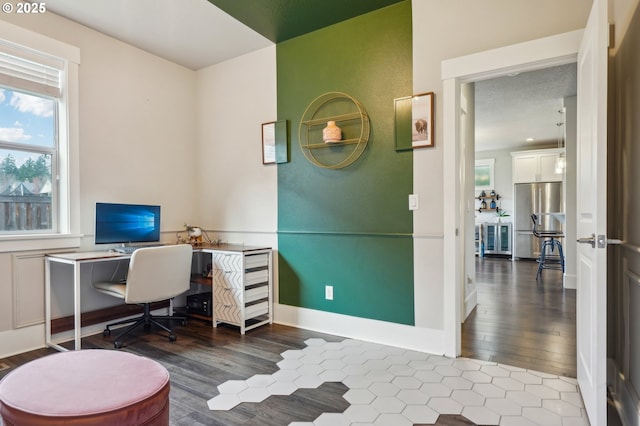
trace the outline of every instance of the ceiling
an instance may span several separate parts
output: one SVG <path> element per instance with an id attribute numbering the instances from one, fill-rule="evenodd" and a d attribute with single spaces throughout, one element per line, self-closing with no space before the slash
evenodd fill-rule
<path id="1" fill-rule="evenodd" d="M 156 55 L 194 70 L 200 69 L 357 16 L 404 0 L 250 0 L 102 0 L 47 0 L 46 6 L 48 10 Z"/>
<path id="2" fill-rule="evenodd" d="M 196 70 L 260 49 L 404 0 L 242 0 L 46 0 L 48 10 L 175 63 Z M 476 150 L 536 148 L 541 143 L 557 141 L 559 132 L 557 124 L 563 118 L 556 112 L 562 108 L 562 97 L 576 94 L 575 64 L 476 82 Z M 533 143 L 523 142 L 528 138 L 535 138 Z"/>
<path id="3" fill-rule="evenodd" d="M 533 149 L 558 143 L 558 138 L 564 134 L 564 114 L 558 113 L 563 109 L 563 97 L 576 95 L 577 87 L 577 72 L 576 63 L 559 66 L 481 81 L 475 83 L 475 142 L 477 151 L 506 149 L 513 150 Z"/>

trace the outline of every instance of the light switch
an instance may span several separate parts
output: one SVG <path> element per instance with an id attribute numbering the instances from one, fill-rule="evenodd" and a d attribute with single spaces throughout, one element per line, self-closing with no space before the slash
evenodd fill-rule
<path id="1" fill-rule="evenodd" d="M 418 210 L 419 208 L 419 198 L 418 194 L 409 194 L 409 210 Z"/>

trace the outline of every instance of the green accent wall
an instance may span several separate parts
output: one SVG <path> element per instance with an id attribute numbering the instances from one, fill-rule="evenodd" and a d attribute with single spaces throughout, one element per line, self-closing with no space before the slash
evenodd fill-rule
<path id="1" fill-rule="evenodd" d="M 282 304 L 410 325 L 414 325 L 412 215 L 408 208 L 408 195 L 412 193 L 413 169 L 413 151 L 395 152 L 394 99 L 412 94 L 412 27 L 411 2 L 408 0 L 278 44 L 277 50 L 277 91 L 278 119 L 291 122 L 290 163 L 278 164 L 278 209 L 279 299 Z M 306 159 L 299 145 L 298 134 L 300 120 L 307 106 L 325 92 L 343 92 L 358 100 L 369 115 L 371 126 L 369 143 L 361 157 L 346 168 L 334 170 L 317 167 Z M 334 286 L 334 301 L 325 300 L 325 284 Z M 344 147 L 327 148 L 335 151 Z"/>

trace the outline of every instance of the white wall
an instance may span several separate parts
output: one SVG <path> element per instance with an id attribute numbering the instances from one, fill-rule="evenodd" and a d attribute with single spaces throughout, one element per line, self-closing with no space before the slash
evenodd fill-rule
<path id="1" fill-rule="evenodd" d="M 196 73 L 51 13 L 40 15 L 1 14 L 0 19 L 79 48 L 81 57 L 79 76 L 79 157 L 80 231 L 84 236 L 81 243 L 83 249 L 93 247 L 95 201 L 106 201 L 152 203 L 161 205 L 163 238 L 173 241 L 175 231 L 181 228 L 199 198 L 194 183 L 197 179 L 194 161 L 196 154 Z M 33 239 L 20 253 L 0 253 L 0 281 L 0 356 L 25 350 L 44 343 L 41 324 L 45 312 L 40 301 L 40 318 L 23 318 L 25 310 L 31 312 L 29 299 L 17 296 L 22 288 L 29 283 L 14 272 L 24 262 L 30 262 L 29 250 L 41 250 L 43 243 Z M 29 288 L 41 294 L 43 288 L 41 283 L 39 289 Z"/>
<path id="2" fill-rule="evenodd" d="M 273 46 L 197 71 L 197 146 L 195 167 L 197 171 L 197 208 L 189 220 L 207 229 L 211 238 L 219 238 L 226 242 L 274 248 L 274 302 L 278 302 L 277 222 L 277 164 L 262 165 L 261 123 L 277 121 L 276 48 Z"/>
<path id="3" fill-rule="evenodd" d="M 523 0 L 512 1 L 490 0 L 479 2 L 472 0 L 455 0 L 444 2 L 437 0 L 412 0 L 413 14 L 414 51 L 413 58 L 413 93 L 434 91 L 436 95 L 436 148 L 414 151 L 414 191 L 422 198 L 429 198 L 431 206 L 442 206 L 446 197 L 456 197 L 460 194 L 445 194 L 442 188 L 445 179 L 457 178 L 459 172 L 443 169 L 443 141 L 442 137 L 443 85 L 441 78 L 441 64 L 443 60 L 583 28 L 586 23 L 591 3 L 580 0 L 563 1 L 543 0 L 534 2 Z M 444 305 L 443 296 L 447 288 L 459 286 L 459 282 L 443 283 L 444 247 L 444 210 L 440 208 L 423 209 L 414 212 L 414 234 L 432 236 L 423 240 L 416 240 L 414 256 L 416 287 L 424 297 L 416 301 L 416 318 L 420 320 L 415 326 L 443 330 Z"/>
<path id="4" fill-rule="evenodd" d="M 191 220 L 219 234 L 225 241 L 249 244 L 267 244 L 275 247 L 277 223 L 277 164 L 262 165 L 261 136 L 261 123 L 277 121 L 276 62 L 275 45 L 198 71 L 197 76 L 197 109 L 198 113 L 196 166 L 199 198 L 197 212 Z"/>
<path id="5" fill-rule="evenodd" d="M 80 174 L 81 230 L 90 244 L 94 230 L 94 206 L 96 201 L 113 201 L 162 204 L 162 231 L 179 229 L 188 218 L 184 217 L 184 205 L 192 206 L 197 198 L 195 187 L 196 172 L 193 162 L 196 144 L 196 107 L 195 103 L 196 77 L 193 71 L 165 60 L 47 11 L 44 15 L 1 14 L 0 18 L 55 39 L 79 47 L 81 51 L 80 85 Z"/>

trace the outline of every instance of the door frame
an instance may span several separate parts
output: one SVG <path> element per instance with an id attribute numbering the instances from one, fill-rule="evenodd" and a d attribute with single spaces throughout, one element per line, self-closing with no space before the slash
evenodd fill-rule
<path id="1" fill-rule="evenodd" d="M 444 194 L 449 194 L 444 200 L 444 267 L 443 271 L 444 293 L 444 352 L 446 356 L 457 357 L 461 352 L 461 326 L 462 318 L 461 305 L 464 262 L 464 209 L 466 201 L 464 195 L 464 173 L 460 173 L 463 162 L 462 144 L 459 131 L 460 89 L 461 84 L 507 75 L 512 73 L 530 71 L 576 62 L 584 30 L 578 30 L 443 61 L 441 71 L 443 83 L 443 159 L 444 168 L 443 185 Z"/>

